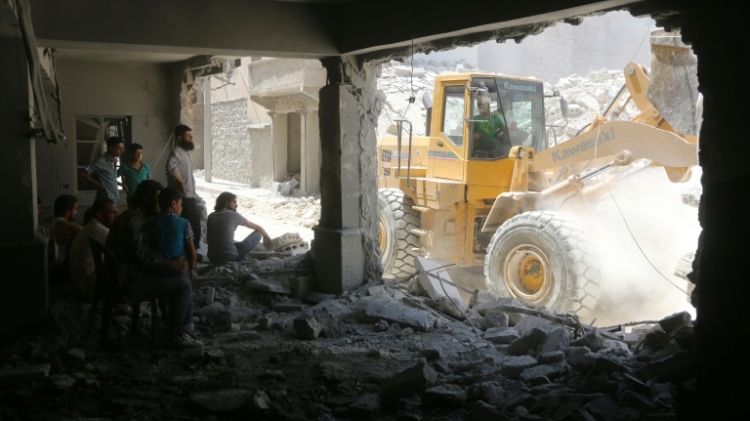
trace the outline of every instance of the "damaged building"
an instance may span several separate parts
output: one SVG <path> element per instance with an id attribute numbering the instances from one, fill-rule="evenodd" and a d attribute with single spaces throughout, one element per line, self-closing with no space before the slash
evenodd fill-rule
<path id="1" fill-rule="evenodd" d="M 743 109 L 734 105 L 743 67 L 737 62 L 736 41 L 744 39 L 742 10 L 707 2 L 571 1 L 508 4 L 424 2 L 312 1 L 250 1 L 116 2 L 9 0 L 0 3 L 0 53 L 3 57 L 0 108 L 6 131 L 7 161 L 3 167 L 3 193 L 7 195 L 0 245 L 3 286 L 0 296 L 0 416 L 4 419 L 331 419 L 497 419 L 532 420 L 743 419 L 744 382 L 750 368 L 742 356 L 744 308 L 749 290 L 733 262 L 743 261 L 748 228 L 740 219 L 745 203 L 739 198 L 750 177 L 743 161 L 747 144 L 733 131 Z M 696 320 L 681 312 L 657 320 L 599 327 L 574 315 L 462 288 L 440 267 L 418 257 L 412 276 L 383 278 L 378 211 L 377 89 L 378 66 L 393 59 L 492 40 L 517 41 L 556 25 L 580 23 L 586 16 L 616 10 L 653 18 L 659 28 L 678 31 L 697 56 L 703 114 L 698 159 L 702 170 L 700 208 L 701 237 L 689 276 L 695 283 Z M 144 146 L 156 180 L 165 182 L 162 170 L 174 127 L 181 122 L 211 136 L 197 139 L 193 160 L 213 173 L 236 152 L 212 143 L 225 136 L 246 140 L 250 151 L 237 166 L 252 169 L 241 182 L 272 187 L 299 173 L 301 188 L 320 195 L 321 212 L 309 253 L 294 251 L 299 238 L 281 238 L 272 249 L 250 254 L 246 262 L 221 266 L 200 262 L 193 290 L 197 322 L 205 346 L 180 352 L 151 346 L 163 332 L 156 309 L 145 303 L 130 314 L 115 314 L 109 334 L 87 332 L 91 305 L 63 298 L 48 283 L 48 244 L 35 239 L 38 196 L 48 217 L 54 196 L 76 194 L 83 210 L 93 202 L 94 191 L 76 176 L 111 134 Z M 213 102 L 220 88 L 224 73 L 239 65 L 246 76 L 266 72 L 278 76 L 277 85 L 247 85 L 251 101 L 265 110 L 256 114 L 245 98 Z M 298 59 L 313 64 L 301 74 L 285 73 L 284 63 Z M 278 57 L 239 64 L 238 57 Z M 226 133 L 201 128 L 216 121 Z"/>

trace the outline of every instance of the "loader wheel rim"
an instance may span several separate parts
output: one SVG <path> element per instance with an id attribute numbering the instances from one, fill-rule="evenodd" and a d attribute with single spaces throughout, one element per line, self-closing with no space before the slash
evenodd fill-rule
<path id="1" fill-rule="evenodd" d="M 387 249 L 387 230 L 385 222 L 382 216 L 379 219 L 379 230 L 378 235 L 380 247 L 381 254 L 385 253 Z"/>
<path id="2" fill-rule="evenodd" d="M 553 281 L 549 261 L 542 250 L 535 246 L 530 244 L 523 244 L 512 249 L 506 258 L 504 266 L 504 279 L 507 287 L 518 297 L 531 302 L 539 302 L 544 300 L 548 295 L 552 289 L 552 285 Z"/>

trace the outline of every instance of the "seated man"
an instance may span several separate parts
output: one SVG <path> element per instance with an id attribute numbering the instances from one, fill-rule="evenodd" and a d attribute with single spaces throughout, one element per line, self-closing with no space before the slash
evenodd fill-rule
<path id="1" fill-rule="evenodd" d="M 68 284 L 69 274 L 68 247 L 77 234 L 82 231 L 83 227 L 74 222 L 76 216 L 78 212 L 78 199 L 74 196 L 63 194 L 56 198 L 53 209 L 54 219 L 50 232 L 50 246 L 54 247 L 54 260 L 51 264 L 50 271 L 50 284 Z"/>
<path id="2" fill-rule="evenodd" d="M 114 222 L 106 239 L 106 245 L 114 254 L 117 260 L 118 270 L 124 295 L 132 300 L 146 301 L 157 297 L 163 306 L 168 307 L 168 311 L 161 314 L 167 328 L 169 343 L 176 348 L 199 347 L 203 344 L 192 337 L 195 333 L 193 322 L 193 297 L 191 283 L 186 275 L 187 263 L 183 260 L 167 260 L 162 258 L 149 247 L 148 230 L 148 221 L 159 213 L 158 196 L 163 186 L 155 180 L 145 180 L 139 184 L 132 198 L 133 207 L 122 214 Z M 160 276 L 145 274 L 155 267 L 174 270 L 180 274 L 175 276 Z"/>
<path id="3" fill-rule="evenodd" d="M 160 192 L 159 197 L 160 214 L 149 221 L 148 231 L 151 248 L 167 260 L 187 259 L 190 277 L 194 278 L 194 273 L 197 254 L 193 241 L 194 237 L 189 221 L 179 216 L 182 211 L 182 195 L 174 189 L 168 187 Z M 158 270 L 153 274 L 174 275 L 179 274 L 170 271 Z"/>
<path id="4" fill-rule="evenodd" d="M 207 223 L 207 229 L 208 257 L 211 262 L 218 264 L 243 261 L 253 248 L 263 239 L 264 247 L 271 249 L 271 239 L 267 233 L 262 227 L 250 222 L 236 211 L 237 207 L 236 195 L 229 192 L 223 192 L 216 199 L 215 211 L 208 216 Z M 255 230 L 240 243 L 234 243 L 234 235 L 236 228 L 241 225 Z"/>
<path id="5" fill-rule="evenodd" d="M 81 298 L 89 301 L 93 298 L 95 266 L 90 245 L 90 238 L 104 245 L 111 225 L 118 213 L 114 201 L 108 198 L 98 198 L 85 214 L 83 230 L 74 238 L 69 249 L 70 271 L 70 280 L 71 284 Z"/>
<path id="6" fill-rule="evenodd" d="M 496 113 L 491 113 L 490 98 L 486 93 L 477 95 L 477 106 L 479 113 L 472 118 L 473 122 L 472 132 L 473 142 L 472 156 L 478 156 L 485 151 L 488 157 L 498 157 L 508 155 L 511 147 L 510 141 L 508 137 L 506 125 L 501 116 Z"/>

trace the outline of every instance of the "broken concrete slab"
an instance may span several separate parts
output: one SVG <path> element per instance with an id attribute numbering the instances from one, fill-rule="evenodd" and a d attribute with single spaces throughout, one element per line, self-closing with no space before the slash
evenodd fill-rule
<path id="1" fill-rule="evenodd" d="M 601 337 L 598 332 L 598 329 L 593 329 L 582 336 L 574 340 L 569 344 L 572 346 L 584 346 L 590 349 L 595 352 L 605 348 L 604 338 Z"/>
<path id="2" fill-rule="evenodd" d="M 504 359 L 500 371 L 502 375 L 513 378 L 517 378 L 524 370 L 538 365 L 537 360 L 533 357 L 526 355 L 521 356 L 509 356 Z"/>
<path id="3" fill-rule="evenodd" d="M 275 281 L 260 279 L 248 279 L 244 285 L 246 289 L 253 291 L 269 292 L 281 294 L 292 294 L 292 289 Z"/>
<path id="4" fill-rule="evenodd" d="M 320 309 L 313 312 L 313 313 L 320 327 L 320 336 L 327 338 L 337 338 L 346 335 L 348 332 L 346 325 L 331 315 L 325 307 Z"/>
<path id="5" fill-rule="evenodd" d="M 572 369 L 580 373 L 585 374 L 592 371 L 597 372 L 613 373 L 618 372 L 622 373 L 629 372 L 630 368 L 618 361 L 613 356 L 597 354 L 590 352 L 585 354 L 568 355 L 566 359 L 567 364 L 571 366 Z"/>
<path id="6" fill-rule="evenodd" d="M 436 381 L 437 377 L 437 373 L 428 364 L 424 358 L 415 365 L 396 373 L 381 383 L 381 395 L 386 402 L 394 402 L 398 399 L 404 397 L 408 397 L 419 391 L 426 389 Z"/>
<path id="7" fill-rule="evenodd" d="M 226 412 L 230 412 L 240 408 L 245 404 L 252 394 L 251 392 L 245 389 L 228 389 L 224 390 L 204 391 L 190 393 L 189 398 L 192 402 L 206 410 L 217 413 Z"/>
<path id="8" fill-rule="evenodd" d="M 333 300 L 337 298 L 337 296 L 333 294 L 329 294 L 317 292 L 310 292 L 304 297 L 302 301 L 313 304 L 317 304 L 323 302 L 327 300 Z"/>
<path id="9" fill-rule="evenodd" d="M 472 309 L 478 311 L 480 315 L 484 316 L 487 311 L 494 310 L 504 312 L 509 316 L 509 326 L 515 326 L 525 315 L 509 311 L 505 311 L 505 306 L 513 306 L 522 308 L 527 307 L 523 302 L 515 298 L 506 297 L 494 301 L 478 304 L 472 307 Z"/>
<path id="10" fill-rule="evenodd" d="M 469 412 L 469 420 L 474 421 L 494 421 L 503 419 L 503 415 L 501 411 L 497 408 L 497 405 L 485 403 L 485 402 L 481 400 L 473 404 Z"/>
<path id="11" fill-rule="evenodd" d="M 308 294 L 312 292 L 315 286 L 315 280 L 313 276 L 303 276 L 297 278 L 292 281 L 291 287 L 294 298 L 299 300 L 303 300 Z"/>
<path id="12" fill-rule="evenodd" d="M 519 321 L 512 326 L 523 336 L 529 333 L 533 330 L 537 328 L 543 328 L 548 326 L 554 323 L 549 320 L 534 316 L 526 315 L 521 317 Z"/>
<path id="13" fill-rule="evenodd" d="M 446 384 L 428 388 L 422 395 L 422 406 L 427 409 L 437 408 L 458 407 L 462 406 L 466 400 L 466 393 L 464 389 L 457 385 L 453 384 Z"/>
<path id="14" fill-rule="evenodd" d="M 248 402 L 248 406 L 256 410 L 266 410 L 270 408 L 271 402 L 269 397 L 264 391 L 260 390 L 255 390 L 252 394 Z"/>
<path id="15" fill-rule="evenodd" d="M 40 364 L 42 365 L 25 366 L 0 369 L 0 386 L 4 386 L 27 382 L 40 380 L 46 378 L 49 374 L 51 366 L 50 364 Z"/>
<path id="16" fill-rule="evenodd" d="M 389 300 L 393 299 L 384 286 L 380 285 L 375 285 L 377 286 L 372 286 L 367 288 L 368 295 L 377 298 Z"/>
<path id="17" fill-rule="evenodd" d="M 513 328 L 488 328 L 484 333 L 483 337 L 484 339 L 497 344 L 507 345 L 520 338 L 520 336 L 517 331 Z"/>
<path id="18" fill-rule="evenodd" d="M 444 314 L 445 314 L 459 320 L 463 320 L 468 309 L 465 303 L 460 299 L 449 297 L 442 297 L 437 300 L 438 305 L 437 310 Z"/>
<path id="19" fill-rule="evenodd" d="M 453 282 L 447 271 L 438 269 L 446 264 L 418 256 L 414 259 L 416 268 L 419 273 L 418 278 L 419 283 L 430 298 L 434 299 L 439 303 L 445 298 L 449 299 L 444 307 L 446 313 L 458 318 L 463 319 L 463 315 L 468 311 L 468 307 L 461 296 L 457 288 L 452 284 Z"/>
<path id="20" fill-rule="evenodd" d="M 374 323 L 381 319 L 385 320 L 392 323 L 397 323 L 403 327 L 410 327 L 416 331 L 427 332 L 434 327 L 437 320 L 437 317 L 427 311 L 411 307 L 401 302 L 394 301 L 373 300 L 364 303 L 364 307 L 356 311 L 355 315 L 358 320 L 367 323 Z M 361 302 L 366 300 L 359 300 Z"/>
<path id="21" fill-rule="evenodd" d="M 321 311 L 325 311 L 338 321 L 342 322 L 346 322 L 354 316 L 354 310 L 349 306 L 336 300 L 325 300 L 307 310 L 309 312 L 316 313 Z"/>
<path id="22" fill-rule="evenodd" d="M 486 290 L 476 289 L 471 296 L 468 304 L 470 308 L 474 308 L 477 305 L 493 302 L 497 301 L 497 297 L 496 297 L 487 291 Z"/>

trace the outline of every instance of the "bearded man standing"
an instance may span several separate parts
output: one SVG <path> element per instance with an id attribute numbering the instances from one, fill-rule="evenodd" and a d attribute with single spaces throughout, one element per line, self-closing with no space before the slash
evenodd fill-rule
<path id="1" fill-rule="evenodd" d="M 198 204 L 193 173 L 193 164 L 191 158 L 190 153 L 195 147 L 192 136 L 192 129 L 185 125 L 178 125 L 174 131 L 174 136 L 176 141 L 176 145 L 172 151 L 166 163 L 167 184 L 182 194 L 183 198 L 183 209 L 181 217 L 188 220 L 194 235 L 194 244 L 197 251 L 200 247 L 201 229 L 200 221 L 202 213 L 202 209 Z"/>

